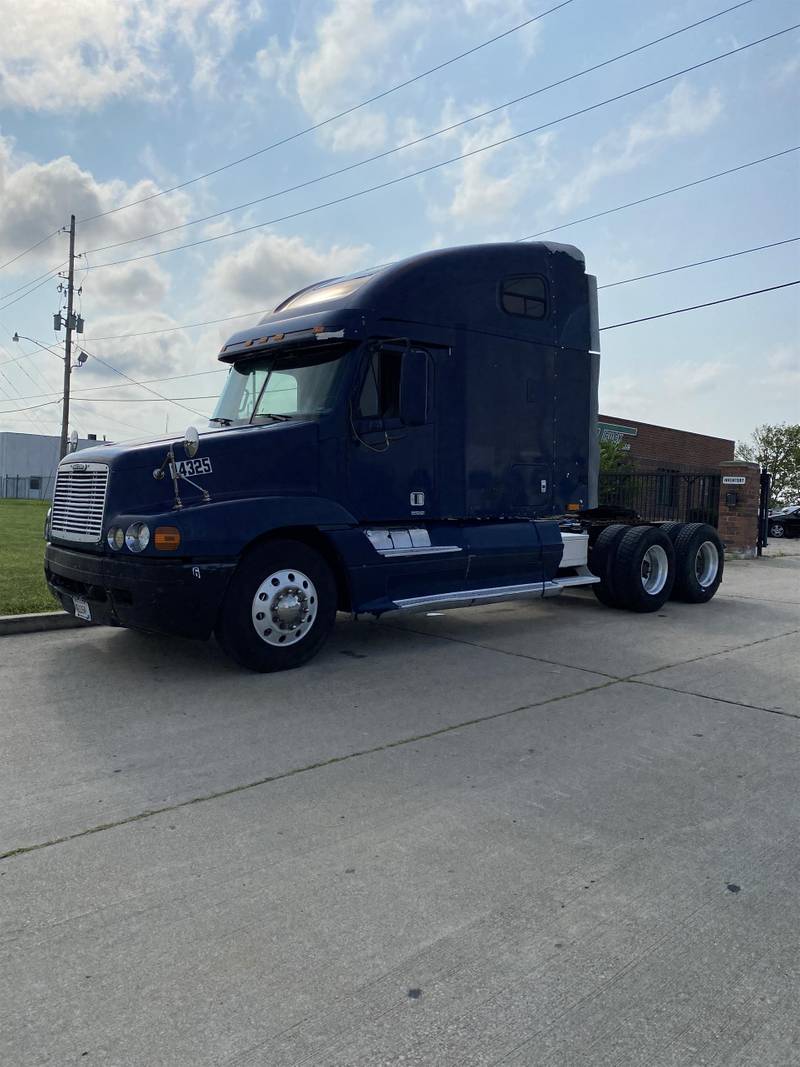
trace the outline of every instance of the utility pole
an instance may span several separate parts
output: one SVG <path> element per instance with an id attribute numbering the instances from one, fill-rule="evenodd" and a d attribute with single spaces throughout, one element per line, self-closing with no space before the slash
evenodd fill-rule
<path id="1" fill-rule="evenodd" d="M 61 435 L 60 444 L 60 459 L 66 455 L 68 446 L 71 361 L 73 318 L 75 240 L 75 214 L 70 217 L 69 240 L 69 265 L 68 269 L 66 329 L 64 367 L 63 393 Z"/>

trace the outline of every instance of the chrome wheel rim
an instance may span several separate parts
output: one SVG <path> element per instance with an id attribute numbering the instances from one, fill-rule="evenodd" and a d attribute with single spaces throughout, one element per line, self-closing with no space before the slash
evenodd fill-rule
<path id="1" fill-rule="evenodd" d="M 284 568 L 269 575 L 259 586 L 253 598 L 251 614 L 253 625 L 261 640 L 270 645 L 281 647 L 295 644 L 309 632 L 316 618 L 318 607 L 318 597 L 314 584 L 308 576 L 298 570 Z"/>
<path id="2" fill-rule="evenodd" d="M 777 524 L 770 527 L 769 531 L 769 535 L 780 538 L 784 536 L 784 529 L 781 524 Z"/>
<path id="3" fill-rule="evenodd" d="M 710 541 L 705 541 L 700 545 L 695 558 L 695 572 L 698 583 L 704 589 L 710 587 L 716 579 L 719 568 L 719 553 L 716 545 Z"/>
<path id="4" fill-rule="evenodd" d="M 645 552 L 641 565 L 641 580 L 643 588 L 648 595 L 657 595 L 662 591 L 667 581 L 669 565 L 666 552 L 661 545 L 653 545 Z"/>

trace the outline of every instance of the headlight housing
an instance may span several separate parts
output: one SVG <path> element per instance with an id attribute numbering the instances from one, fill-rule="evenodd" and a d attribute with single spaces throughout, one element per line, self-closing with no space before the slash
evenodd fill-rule
<path id="1" fill-rule="evenodd" d="M 121 550 L 125 544 L 125 533 L 121 527 L 113 526 L 109 528 L 107 535 L 107 542 L 110 548 L 115 551 Z"/>
<path id="2" fill-rule="evenodd" d="M 128 528 L 125 534 L 125 542 L 129 550 L 135 553 L 143 551 L 149 543 L 150 539 L 150 530 L 146 523 L 142 522 L 134 522 Z"/>

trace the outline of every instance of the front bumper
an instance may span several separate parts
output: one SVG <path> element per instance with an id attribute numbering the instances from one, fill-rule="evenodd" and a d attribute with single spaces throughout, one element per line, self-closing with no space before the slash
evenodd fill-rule
<path id="1" fill-rule="evenodd" d="M 79 596 L 88 602 L 93 622 L 196 638 L 207 638 L 212 633 L 235 562 L 180 561 L 168 559 L 136 559 L 102 556 L 48 544 L 45 553 L 45 576 L 50 589 L 68 612 L 75 614 L 73 596 Z"/>

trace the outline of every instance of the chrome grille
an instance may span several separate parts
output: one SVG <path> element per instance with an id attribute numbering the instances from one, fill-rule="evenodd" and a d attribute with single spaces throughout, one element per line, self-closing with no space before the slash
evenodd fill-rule
<path id="1" fill-rule="evenodd" d="M 108 478 L 108 468 L 107 464 L 74 462 L 61 465 L 58 469 L 54 493 L 50 527 L 51 535 L 62 539 L 90 543 L 98 543 L 102 538 L 104 510 Z"/>

